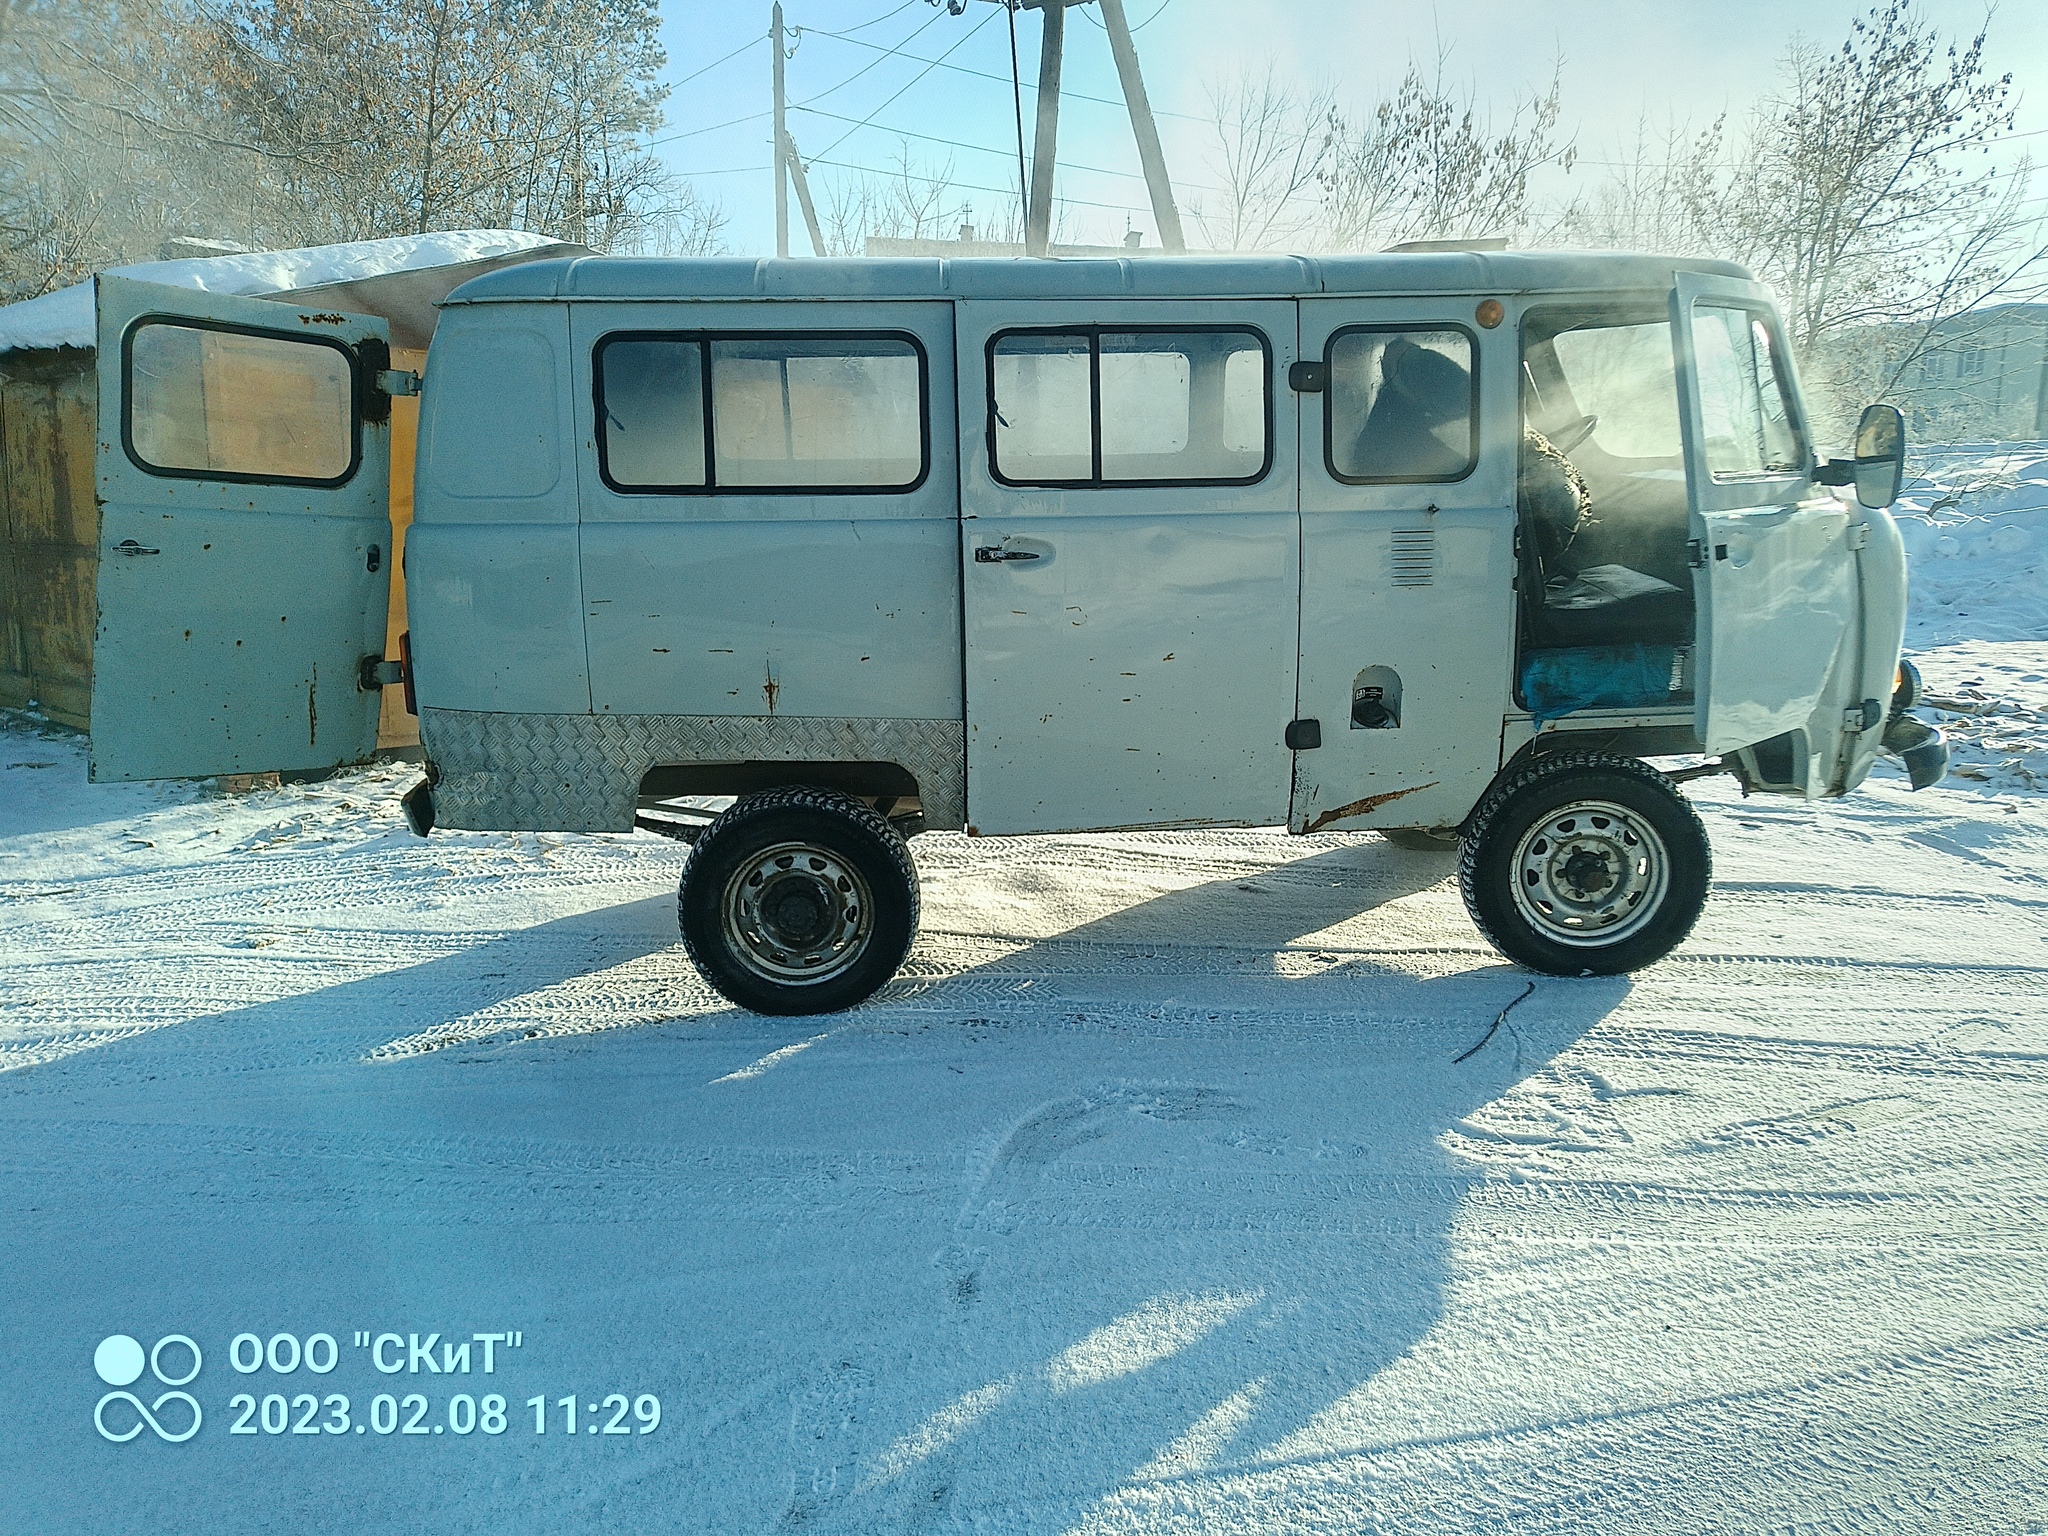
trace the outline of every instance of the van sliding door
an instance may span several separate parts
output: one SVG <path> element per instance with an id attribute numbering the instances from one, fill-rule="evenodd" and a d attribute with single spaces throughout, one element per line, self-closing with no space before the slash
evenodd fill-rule
<path id="1" fill-rule="evenodd" d="M 1285 818 L 1290 762 L 1282 737 L 1293 711 L 1299 563 L 1293 396 L 1284 387 L 1296 328 L 1289 301 L 1062 300 L 960 304 L 958 360 L 964 387 L 961 432 L 961 573 L 966 631 L 969 823 L 981 832 L 1002 833 L 1176 825 L 1262 825 Z"/>

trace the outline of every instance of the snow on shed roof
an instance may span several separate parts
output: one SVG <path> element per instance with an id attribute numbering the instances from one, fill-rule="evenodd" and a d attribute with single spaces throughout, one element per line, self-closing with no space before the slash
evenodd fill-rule
<path id="1" fill-rule="evenodd" d="M 257 296 L 358 281 L 403 272 L 501 259 L 547 248 L 560 248 L 560 243 L 541 235 L 505 230 L 472 230 L 397 237 L 304 248 L 135 264 L 106 269 L 123 277 L 218 293 Z M 0 307 L 0 351 L 64 347 L 93 348 L 96 334 L 93 285 L 89 280 L 52 293 Z"/>

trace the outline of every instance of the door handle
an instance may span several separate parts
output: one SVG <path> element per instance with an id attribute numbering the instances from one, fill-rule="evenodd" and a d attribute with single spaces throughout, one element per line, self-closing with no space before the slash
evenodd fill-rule
<path id="1" fill-rule="evenodd" d="M 135 540 L 131 538 L 122 541 L 114 547 L 114 552 L 124 556 L 155 556 L 160 554 L 160 549 L 142 546 Z"/>
<path id="2" fill-rule="evenodd" d="M 1000 563 L 1012 561 L 1027 561 L 1041 558 L 1040 553 L 1022 550 L 1011 550 L 990 546 L 983 546 L 975 548 L 974 557 L 975 563 Z"/>

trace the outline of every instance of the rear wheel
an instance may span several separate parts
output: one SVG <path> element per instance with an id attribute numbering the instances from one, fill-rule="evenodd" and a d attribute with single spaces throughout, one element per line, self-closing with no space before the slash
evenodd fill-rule
<path id="1" fill-rule="evenodd" d="M 866 999 L 896 972 L 914 939 L 919 906 L 916 870 L 901 836 L 876 811 L 836 791 L 794 786 L 745 797 L 721 814 L 696 839 L 680 885 L 679 919 L 686 950 L 700 971 L 722 995 L 742 1007 L 768 1014 L 815 1014 L 848 1008 Z"/>
<path id="2" fill-rule="evenodd" d="M 1497 949 L 1522 965 L 1552 975 L 1615 974 L 1639 969 L 1663 957 L 1689 934 L 1702 908 L 1711 875 L 1711 847 L 1697 814 L 1666 776 L 1636 760 L 1583 751 L 1537 760 L 1494 787 L 1472 817 L 1460 860 L 1461 890 L 1470 915 Z"/>

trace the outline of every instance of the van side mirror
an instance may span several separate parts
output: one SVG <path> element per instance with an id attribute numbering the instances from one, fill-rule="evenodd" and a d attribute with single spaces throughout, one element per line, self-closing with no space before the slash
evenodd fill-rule
<path id="1" fill-rule="evenodd" d="M 1896 406 L 1875 403 L 1863 411 L 1855 437 L 1854 482 L 1858 501 L 1866 508 L 1885 509 L 1896 501 L 1902 485 L 1905 451 L 1905 434 L 1902 415 Z"/>

